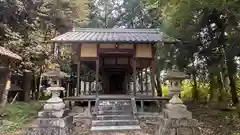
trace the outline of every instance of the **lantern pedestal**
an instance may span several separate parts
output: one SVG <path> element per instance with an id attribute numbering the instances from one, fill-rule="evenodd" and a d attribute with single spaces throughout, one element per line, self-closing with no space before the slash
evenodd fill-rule
<path id="1" fill-rule="evenodd" d="M 168 104 L 166 104 L 166 109 L 162 110 L 164 111 L 164 116 L 167 118 L 180 118 L 178 119 L 185 118 L 192 119 L 192 113 L 188 111 L 186 106 L 185 106 L 180 98 L 176 95 L 174 95 L 171 100 L 170 100 Z"/>

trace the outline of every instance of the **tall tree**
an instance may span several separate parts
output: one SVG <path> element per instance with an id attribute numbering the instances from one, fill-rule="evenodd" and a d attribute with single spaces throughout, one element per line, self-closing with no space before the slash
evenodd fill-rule
<path id="1" fill-rule="evenodd" d="M 80 25 L 87 21 L 87 14 L 88 10 L 86 5 L 88 0 L 75 0 L 71 1 L 61 0 L 43 0 L 37 1 L 15 0 L 4 0 L 0 2 L 0 39 L 1 45 L 6 47 L 18 54 L 23 58 L 21 65 L 14 70 L 20 72 L 24 69 L 28 69 L 34 71 L 34 74 L 37 76 L 53 62 L 52 44 L 46 42 L 59 33 L 67 32 L 70 29 L 75 25 Z M 66 61 L 70 58 L 65 57 L 64 61 Z"/>
<path id="2" fill-rule="evenodd" d="M 93 0 L 90 4 L 90 9 L 91 11 L 89 15 L 90 20 L 88 26 L 88 27 L 103 28 L 126 27 L 124 28 L 148 28 L 155 27 L 159 26 L 157 15 L 155 11 L 153 10 L 148 10 L 144 5 L 144 0 L 117 0 L 119 1 L 113 0 Z"/>
<path id="3" fill-rule="evenodd" d="M 238 7 L 239 3 L 238 1 L 233 1 L 215 0 L 211 1 L 203 0 L 199 1 L 191 0 L 171 0 L 167 1 L 163 0 L 146 0 L 149 4 L 149 9 L 156 9 L 161 14 L 161 18 L 162 23 L 161 28 L 168 34 L 184 42 L 181 46 L 175 45 L 175 51 L 174 55 L 178 55 L 175 60 L 179 67 L 188 70 L 188 67 L 192 65 L 191 63 L 194 62 L 194 68 L 198 67 L 199 64 L 195 61 L 193 56 L 196 56 L 200 61 L 205 63 L 204 69 L 211 69 L 208 73 L 219 78 L 218 84 L 219 83 L 218 88 L 221 93 L 227 89 L 225 84 L 226 76 L 228 76 L 230 81 L 230 85 L 233 104 L 237 104 L 238 102 L 236 92 L 236 86 L 234 77 L 236 73 L 235 69 L 236 65 L 234 65 L 234 57 L 238 55 L 239 52 L 235 50 L 240 46 L 235 42 L 239 40 L 234 39 L 234 37 L 239 35 L 238 33 L 239 9 Z M 193 76 L 195 83 L 197 78 L 199 81 L 199 74 L 196 78 L 196 72 L 190 72 Z M 189 42 L 187 45 L 185 41 Z"/>

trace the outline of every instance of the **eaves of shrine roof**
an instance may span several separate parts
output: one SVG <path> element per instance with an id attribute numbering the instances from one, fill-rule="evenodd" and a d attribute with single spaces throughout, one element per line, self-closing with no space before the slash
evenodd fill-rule
<path id="1" fill-rule="evenodd" d="M 115 29 L 99 28 L 77 28 L 73 30 L 73 31 L 65 33 L 56 37 L 51 40 L 52 42 L 63 43 L 155 43 L 162 42 L 163 40 L 163 33 L 161 32 L 157 29 L 127 29 L 119 28 Z"/>
<path id="2" fill-rule="evenodd" d="M 6 48 L 2 46 L 0 46 L 0 54 L 1 58 L 8 57 L 6 58 L 10 58 L 18 60 L 22 60 L 22 56 L 21 58 L 18 54 L 16 54 Z"/>

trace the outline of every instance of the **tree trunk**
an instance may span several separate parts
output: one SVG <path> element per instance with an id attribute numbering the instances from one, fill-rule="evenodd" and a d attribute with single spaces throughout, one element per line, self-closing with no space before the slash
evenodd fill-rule
<path id="1" fill-rule="evenodd" d="M 232 98 L 232 101 L 234 105 L 237 105 L 239 102 L 237 94 L 237 90 L 235 82 L 235 77 L 233 75 L 229 75 L 230 86 Z"/>
<path id="2" fill-rule="evenodd" d="M 229 79 L 230 83 L 230 90 L 232 97 L 232 101 L 234 105 L 237 105 L 239 102 L 237 94 L 236 79 L 235 80 L 236 69 L 235 71 L 236 67 L 233 59 L 231 60 L 227 60 L 228 74 Z"/>
<path id="3" fill-rule="evenodd" d="M 192 96 L 193 100 L 198 100 L 199 98 L 199 94 L 197 86 L 196 73 L 193 73 L 193 89 Z"/>
<path id="4" fill-rule="evenodd" d="M 2 74 L 1 78 L 1 82 L 0 82 L 1 84 L 0 91 L 2 91 L 0 97 L 0 117 L 2 116 L 6 108 L 6 106 L 8 99 L 9 88 L 6 87 L 7 83 L 10 79 L 10 70 L 6 68 L 1 68 L 1 73 L 2 71 L 1 76 Z"/>
<path id="5" fill-rule="evenodd" d="M 209 73 L 210 86 L 209 91 L 209 99 L 208 99 L 210 103 L 213 99 L 214 95 L 214 88 L 217 88 L 215 86 L 215 82 L 214 77 L 212 73 Z"/>
<path id="6" fill-rule="evenodd" d="M 85 73 L 84 82 L 84 88 L 83 95 L 86 94 L 86 89 L 87 85 L 86 82 L 87 78 L 86 80 L 86 75 Z M 81 83 L 80 84 L 81 86 Z"/>
<path id="7" fill-rule="evenodd" d="M 220 72 L 218 77 L 219 85 L 219 94 L 220 92 L 218 99 L 219 103 L 223 101 L 223 96 L 224 88 L 224 84 L 223 79 L 222 72 Z"/>
<path id="8" fill-rule="evenodd" d="M 158 96 L 162 97 L 160 96 L 162 96 L 162 92 L 161 83 L 159 77 L 160 79 L 160 75 L 161 74 L 157 73 L 156 78 L 156 83 L 157 89 L 156 87 Z"/>

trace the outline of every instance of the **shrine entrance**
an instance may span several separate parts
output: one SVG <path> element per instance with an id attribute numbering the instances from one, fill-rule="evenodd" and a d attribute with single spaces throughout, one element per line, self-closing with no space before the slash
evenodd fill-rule
<path id="1" fill-rule="evenodd" d="M 124 85 L 125 86 L 124 74 L 125 76 L 124 72 L 117 72 L 110 74 L 109 83 L 110 85 L 109 90 L 109 94 L 126 94 L 125 91 Z"/>

